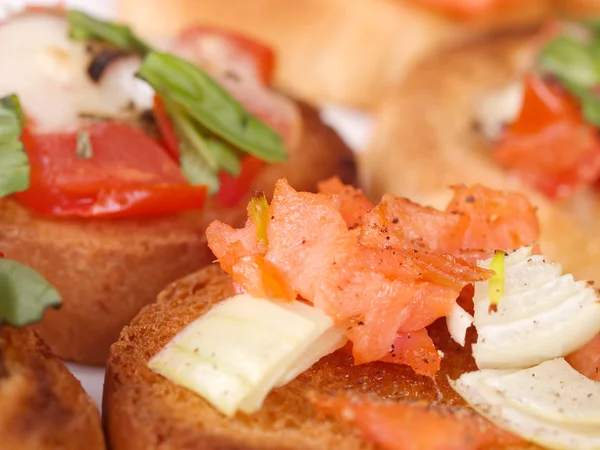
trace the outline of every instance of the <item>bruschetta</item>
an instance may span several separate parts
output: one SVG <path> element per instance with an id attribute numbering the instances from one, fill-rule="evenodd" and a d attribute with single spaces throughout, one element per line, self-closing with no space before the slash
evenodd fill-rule
<path id="1" fill-rule="evenodd" d="M 117 14 L 123 19 L 131 22 L 140 32 L 152 34 L 170 34 L 198 22 L 244 33 L 279 49 L 281 58 L 275 74 L 275 81 L 278 86 L 314 104 L 335 103 L 358 108 L 373 108 L 386 97 L 388 89 L 428 52 L 455 43 L 463 42 L 492 30 L 520 28 L 537 22 L 550 14 L 551 3 L 545 0 L 483 0 L 479 1 L 445 0 L 296 0 L 292 1 L 278 0 L 180 0 L 174 1 L 160 0 L 148 4 L 142 0 L 122 0 L 117 3 Z"/>
<path id="2" fill-rule="evenodd" d="M 492 190 L 480 185 L 456 187 L 453 199 L 442 211 L 387 194 L 375 206 L 359 191 L 334 179 L 323 183 L 319 194 L 294 191 L 283 179 L 278 182 L 270 204 L 259 194 L 249 204 L 247 226 L 235 229 L 217 220 L 207 228 L 208 241 L 221 267 L 208 267 L 166 287 L 156 303 L 144 308 L 112 347 L 107 367 L 103 410 L 109 445 L 116 450 L 168 448 L 239 449 L 455 449 L 596 448 L 600 435 L 597 428 L 597 365 L 585 356 L 598 351 L 596 336 L 600 330 L 600 305 L 595 287 L 575 279 L 539 253 L 537 222 L 533 205 L 521 194 Z M 498 393 L 490 398 L 478 383 L 488 380 Z"/>
<path id="3" fill-rule="evenodd" d="M 34 331 L 22 327 L 40 319 L 46 308 L 60 306 L 61 296 L 46 280 L 33 270 L 14 261 L 4 258 L 0 253 L 0 274 L 2 289 L 0 308 L 0 444 L 2 450 L 74 450 L 79 449 L 102 450 L 106 449 L 98 408 L 69 370 L 50 350 Z"/>
<path id="4" fill-rule="evenodd" d="M 10 62 L 11 69 L 0 74 L 0 95 L 5 95 L 5 111 L 13 129 L 0 202 L 0 244 L 7 255 L 36 269 L 58 288 L 65 300 L 60 311 L 49 311 L 36 330 L 59 357 L 78 362 L 103 365 L 111 343 L 142 306 L 154 300 L 164 285 L 212 261 L 204 236 L 205 227 L 217 217 L 244 222 L 246 200 L 254 189 L 268 189 L 279 176 L 287 175 L 294 186 L 311 190 L 321 178 L 338 174 L 351 183 L 355 175 L 353 154 L 333 130 L 322 123 L 316 110 L 278 94 L 268 86 L 275 57 L 271 50 L 246 38 L 197 27 L 159 44 L 144 42 L 123 25 L 102 21 L 77 11 L 33 9 L 13 17 L 0 25 L 0 56 Z M 15 141 L 15 128 L 24 123 L 21 148 Z M 10 108 L 19 104 L 23 114 L 10 118 Z"/>
<path id="5" fill-rule="evenodd" d="M 574 80 L 564 73 L 585 75 L 586 64 L 594 64 L 596 56 L 586 54 L 595 44 L 593 22 L 561 24 L 555 23 L 525 32 L 492 36 L 432 57 L 417 67 L 398 87 L 377 113 L 375 136 L 362 160 L 362 182 L 368 194 L 376 197 L 386 191 L 435 205 L 449 195 L 446 185 L 482 182 L 493 188 L 518 190 L 528 196 L 538 208 L 541 230 L 540 242 L 547 255 L 581 278 L 593 280 L 600 276 L 600 237 L 596 225 L 600 217 L 600 199 L 597 189 L 600 149 L 592 113 L 597 99 L 590 87 L 595 80 Z M 586 72 L 594 77 L 595 69 Z"/>

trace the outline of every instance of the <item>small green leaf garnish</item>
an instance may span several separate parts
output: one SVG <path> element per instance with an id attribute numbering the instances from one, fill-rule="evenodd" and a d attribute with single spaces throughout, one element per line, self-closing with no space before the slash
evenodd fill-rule
<path id="1" fill-rule="evenodd" d="M 586 121 L 600 127 L 600 98 L 596 89 L 600 86 L 600 28 L 597 28 L 600 23 L 594 22 L 587 22 L 580 25 L 589 27 L 587 31 L 591 31 L 589 40 L 567 35 L 561 35 L 555 38 L 546 45 L 541 52 L 538 59 L 538 65 L 543 74 L 555 77 L 568 92 L 579 100 L 582 107 L 584 117 Z"/>
<path id="2" fill-rule="evenodd" d="M 97 19 L 83 12 L 75 10 L 70 10 L 66 13 L 69 26 L 69 35 L 71 39 L 81 41 L 88 41 L 93 40 L 107 43 L 123 51 L 140 53 L 144 54 L 151 51 L 151 47 L 136 36 L 128 26 L 112 22 Z"/>
<path id="3" fill-rule="evenodd" d="M 212 194 L 219 189 L 218 171 L 223 170 L 235 176 L 239 174 L 241 169 L 240 159 L 243 153 L 248 153 L 268 162 L 282 161 L 286 159 L 286 152 L 279 134 L 253 116 L 236 100 L 205 72 L 193 64 L 175 56 L 166 53 L 150 52 L 136 75 L 150 84 L 160 97 L 177 133 L 182 151 L 182 170 L 191 183 L 207 183 Z M 193 163 L 193 168 L 186 167 L 186 163 Z M 200 170 L 201 163 L 208 167 Z M 208 169 L 214 173 L 209 176 Z"/>
<path id="4" fill-rule="evenodd" d="M 490 299 L 489 313 L 496 312 L 500 300 L 504 293 L 505 271 L 504 272 L 505 253 L 502 251 L 497 251 L 490 265 L 490 270 L 494 271 L 494 275 L 490 278 L 488 295 Z"/>
<path id="5" fill-rule="evenodd" d="M 267 229 L 269 224 L 270 218 L 269 205 L 266 199 L 264 191 L 255 191 L 253 196 L 248 206 L 248 214 L 255 226 L 256 230 L 259 247 L 266 250 L 268 246 Z"/>
<path id="6" fill-rule="evenodd" d="M 5 322 L 10 325 L 20 327 L 39 321 L 48 307 L 58 307 L 61 303 L 60 294 L 38 273 L 34 270 L 15 261 L 5 258 L 0 258 L 0 322 Z"/>
<path id="7" fill-rule="evenodd" d="M 85 130 L 79 130 L 77 133 L 76 150 L 76 154 L 79 158 L 84 159 L 90 159 L 93 155 L 93 150 L 90 138 L 89 132 Z"/>
<path id="8" fill-rule="evenodd" d="M 0 99 L 0 198 L 19 192 L 25 191 L 29 187 L 30 177 L 30 170 L 29 161 L 20 138 L 25 120 L 19 101 L 16 95 L 11 95 Z"/>

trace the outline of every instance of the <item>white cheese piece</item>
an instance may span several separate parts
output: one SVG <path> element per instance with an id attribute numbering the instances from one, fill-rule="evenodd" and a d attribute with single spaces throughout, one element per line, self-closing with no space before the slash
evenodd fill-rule
<path id="1" fill-rule="evenodd" d="M 583 378 L 561 358 L 546 362 L 530 370 L 482 370 L 465 374 L 455 381 L 450 381 L 451 386 L 464 398 L 471 407 L 497 425 L 543 447 L 551 449 L 561 449 L 596 450 L 600 449 L 600 431 L 597 401 L 595 397 L 598 393 L 598 383 Z"/>
<path id="2" fill-rule="evenodd" d="M 504 275 L 505 279 L 504 293 L 499 302 L 496 312 L 490 312 L 489 282 L 476 283 L 474 299 L 474 322 L 478 335 L 478 341 L 472 348 L 475 361 L 480 369 L 515 369 L 531 367 L 550 359 L 565 356 L 581 347 L 600 332 L 600 304 L 595 290 L 584 282 L 576 282 L 571 275 L 562 275 L 561 265 L 546 262 L 543 256 L 532 254 L 530 247 L 525 247 L 505 257 Z M 491 259 L 480 263 L 481 267 L 489 268 Z"/>
<path id="3" fill-rule="evenodd" d="M 215 306 L 207 313 L 189 325 L 149 361 L 149 367 L 172 381 L 198 393 L 225 415 L 232 416 L 239 410 L 250 413 L 260 409 L 265 398 L 274 387 L 283 384 L 324 356 L 330 353 L 344 343 L 345 327 L 334 327 L 332 319 L 316 308 L 299 302 L 286 303 L 253 297 L 245 293 L 231 298 Z"/>
<path id="4" fill-rule="evenodd" d="M 0 96 L 16 93 L 20 98 L 23 107 L 40 132 L 65 132 L 77 130 L 81 124 L 79 113 L 92 113 L 102 116 L 121 116 L 131 104 L 141 110 L 152 106 L 153 91 L 145 82 L 133 76 L 142 61 L 139 57 L 133 56 L 117 60 L 107 68 L 99 83 L 94 83 L 87 73 L 90 57 L 86 50 L 85 43 L 71 40 L 68 35 L 68 25 L 65 18 L 49 14 L 37 13 L 13 17 L 0 25 L 0 56 L 10 69 L 0 71 Z"/>
<path id="5" fill-rule="evenodd" d="M 522 107 L 524 92 L 524 85 L 522 80 L 518 80 L 499 90 L 487 94 L 476 104 L 475 111 L 475 119 L 481 131 L 487 139 L 494 141 L 498 140 L 501 136 L 504 126 L 515 121 Z"/>
<path id="6" fill-rule="evenodd" d="M 450 334 L 453 339 L 463 347 L 465 344 L 467 329 L 472 325 L 474 320 L 473 316 L 466 311 L 456 303 L 455 303 L 446 319 L 447 326 Z"/>

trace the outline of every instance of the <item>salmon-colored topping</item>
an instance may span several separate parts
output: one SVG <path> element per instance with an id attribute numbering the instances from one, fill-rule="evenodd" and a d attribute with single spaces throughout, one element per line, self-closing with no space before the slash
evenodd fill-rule
<path id="1" fill-rule="evenodd" d="M 496 427 L 481 417 L 465 409 L 426 405 L 422 404 L 374 402 L 340 396 L 338 397 L 318 397 L 312 399 L 316 409 L 323 413 L 336 416 L 343 421 L 354 423 L 366 440 L 377 444 L 386 450 L 481 450 L 496 446 L 501 447 L 526 443 L 522 439 Z"/>

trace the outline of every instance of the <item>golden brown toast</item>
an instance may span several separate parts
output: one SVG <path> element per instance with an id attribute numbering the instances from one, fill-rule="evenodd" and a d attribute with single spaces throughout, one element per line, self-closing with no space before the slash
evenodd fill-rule
<path id="1" fill-rule="evenodd" d="M 17 260 L 37 270 L 51 283 L 57 287 L 63 298 L 62 309 L 47 311 L 41 324 L 34 327 L 58 357 L 84 363 L 101 365 L 105 362 L 110 344 L 116 340 L 122 327 L 128 323 L 143 306 L 155 300 L 156 296 L 165 285 L 213 261 L 214 257 L 206 245 L 205 227 L 216 218 L 239 225 L 245 222 L 247 199 L 241 201 L 238 208 L 224 208 L 210 199 L 202 212 L 171 215 L 159 218 L 109 220 L 105 219 L 59 219 L 42 217 L 31 213 L 11 198 L 0 200 L 0 247 L 7 257 Z M 251 188 L 271 192 L 277 178 L 286 177 L 294 187 L 303 190 L 315 190 L 318 181 L 337 174 L 348 183 L 355 182 L 355 167 L 352 153 L 335 132 L 321 121 L 317 111 L 304 105 L 300 105 L 303 119 L 302 134 L 298 145 L 290 150 L 287 162 L 265 166 Z"/>
<path id="2" fill-rule="evenodd" d="M 580 279 L 600 279 L 600 233 L 597 226 L 600 220 L 600 196 L 595 189 L 587 189 L 562 202 L 552 202 L 511 176 L 492 159 L 493 144 L 486 140 L 476 126 L 476 104 L 485 95 L 503 88 L 518 78 L 519 74 L 535 55 L 534 45 L 538 30 L 495 35 L 430 58 L 414 69 L 377 111 L 374 138 L 366 152 L 361 155 L 360 167 L 363 186 L 369 196 L 376 200 L 385 192 L 408 197 L 420 203 L 444 206 L 449 194 L 448 186 L 462 183 L 466 184 L 483 183 L 492 188 L 519 191 L 529 196 L 538 209 L 541 231 L 540 245 L 545 255 L 562 264 L 566 273 L 570 272 Z"/>
<path id="3" fill-rule="evenodd" d="M 116 4 L 119 18 L 130 23 L 137 29 L 150 35 L 174 34 L 189 26 L 208 25 L 236 31 L 263 41 L 279 51 L 275 82 L 284 90 L 316 104 L 331 102 L 359 108 L 372 108 L 387 96 L 388 89 L 396 83 L 414 63 L 433 50 L 470 39 L 493 30 L 517 27 L 537 22 L 550 13 L 550 2 L 546 0 L 519 0 L 509 11 L 469 23 L 453 21 L 437 13 L 418 6 L 415 1 L 405 0 L 158 0 L 151 2 L 143 0 L 121 0 Z"/>
<path id="4" fill-rule="evenodd" d="M 324 358 L 310 369 L 288 384 L 271 392 L 261 410 L 253 415 L 238 414 L 234 419 L 224 417 L 199 396 L 151 371 L 146 363 L 184 327 L 204 313 L 213 305 L 232 295 L 230 278 L 214 265 L 173 283 L 160 294 L 157 303 L 145 307 L 129 326 L 122 331 L 120 339 L 113 344 L 107 366 L 103 404 L 104 421 L 109 445 L 114 450 L 189 450 L 193 449 L 224 450 L 279 449 L 284 450 L 371 449 L 376 447 L 365 441 L 349 426 L 316 413 L 307 397 L 310 392 L 371 394 L 374 398 L 395 401 L 419 400 L 454 405 L 464 405 L 464 401 L 448 386 L 447 375 L 456 378 L 462 371 L 476 368 L 469 352 L 452 341 L 442 320 L 431 326 L 429 332 L 438 348 L 446 354 L 435 383 L 429 378 L 416 375 L 409 366 L 380 363 L 353 366 L 351 356 L 341 350 Z"/>
<path id="5" fill-rule="evenodd" d="M 98 409 L 63 363 L 56 358 L 42 341 L 33 331 L 2 326 L 0 330 L 0 449 L 6 450 L 101 450 L 105 448 Z"/>

